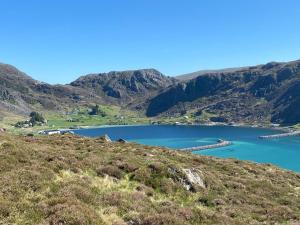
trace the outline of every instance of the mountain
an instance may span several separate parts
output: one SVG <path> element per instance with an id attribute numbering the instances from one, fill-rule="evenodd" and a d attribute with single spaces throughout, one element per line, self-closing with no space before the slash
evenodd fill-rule
<path id="1" fill-rule="evenodd" d="M 0 103 L 1 109 L 10 112 L 17 114 L 27 114 L 35 109 L 58 111 L 63 111 L 67 106 L 71 106 L 77 103 L 81 103 L 82 104 L 87 101 L 100 101 L 99 97 L 90 95 L 89 91 L 68 85 L 52 85 L 34 80 L 29 76 L 10 65 L 4 64 L 0 64 Z"/>
<path id="2" fill-rule="evenodd" d="M 96 95 L 100 96 L 108 102 L 111 102 L 122 106 L 133 105 L 138 105 L 138 103 L 143 103 L 149 98 L 153 97 L 166 88 L 172 85 L 176 84 L 176 79 L 165 76 L 157 70 L 153 69 L 143 69 L 141 70 L 119 71 L 121 72 L 113 71 L 108 73 L 92 74 L 81 77 L 75 81 L 70 84 L 75 87 L 79 87 L 84 89 L 89 90 Z"/>
<path id="3" fill-rule="evenodd" d="M 230 68 L 215 70 L 202 70 L 186 74 L 176 76 L 175 78 L 179 80 L 184 81 L 192 79 L 197 77 L 203 75 L 211 73 L 224 73 L 231 72 L 231 73 L 246 69 L 250 68 L 248 67 L 238 67 L 236 68 Z"/>
<path id="4" fill-rule="evenodd" d="M 243 122 L 256 124 L 269 122 L 285 124 L 291 124 L 300 123 L 300 60 L 286 63 L 273 62 L 256 66 L 210 71 L 202 71 L 175 78 L 168 77 L 154 69 L 147 69 L 124 71 L 114 71 L 107 73 L 91 74 L 81 77 L 67 85 L 52 85 L 37 81 L 14 67 L 6 64 L 0 64 L 0 106 L 3 110 L 17 114 L 27 114 L 33 110 L 40 110 L 64 112 L 71 108 L 96 104 L 110 104 L 133 110 L 137 110 L 149 117 L 162 116 L 174 116 L 192 113 L 196 118 L 209 113 L 211 121 L 220 122 Z"/>
<path id="5" fill-rule="evenodd" d="M 146 116 L 169 115 L 175 115 L 184 113 L 190 110 L 195 110 L 198 115 L 206 111 L 214 115 L 215 119 L 220 121 L 241 122 L 250 122 L 254 123 L 271 121 L 275 123 L 300 123 L 300 60 L 287 63 L 283 63 L 273 62 L 263 65 L 242 68 L 226 71 L 208 72 L 191 79 L 182 79 L 177 85 L 173 86 L 151 99 L 146 111 Z"/>
<path id="6" fill-rule="evenodd" d="M 110 104 L 137 109 L 137 104 L 141 109 L 145 108 L 146 101 L 153 97 L 166 88 L 177 83 L 174 78 L 167 77 L 156 70 L 152 69 L 135 70 L 131 71 L 115 72 L 96 74 L 92 74 L 81 77 L 69 85 L 52 85 L 34 80 L 29 76 L 10 65 L 4 64 L 0 64 L 0 109 L 17 114 L 27 114 L 33 110 L 40 110 L 64 112 L 69 108 L 73 108 L 76 106 L 88 105 L 93 103 L 104 104 Z"/>

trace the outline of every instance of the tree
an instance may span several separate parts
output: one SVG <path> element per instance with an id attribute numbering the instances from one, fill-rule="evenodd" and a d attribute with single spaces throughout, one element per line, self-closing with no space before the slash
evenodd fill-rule
<path id="1" fill-rule="evenodd" d="M 46 123 L 47 123 L 47 121 L 40 113 L 36 112 L 31 112 L 29 116 L 30 116 L 30 119 L 25 121 L 21 121 L 17 122 L 14 126 L 18 128 L 23 128 L 32 127 L 36 125 L 42 125 Z"/>
<path id="2" fill-rule="evenodd" d="M 31 125 L 36 125 L 38 123 L 45 123 L 46 121 L 45 119 L 40 113 L 36 112 L 31 112 L 30 114 L 30 118 L 29 122 L 33 124 Z"/>
<path id="3" fill-rule="evenodd" d="M 96 105 L 91 108 L 91 112 L 89 112 L 89 115 L 99 115 L 103 117 L 107 116 L 106 112 L 105 112 L 101 109 L 99 105 Z"/>

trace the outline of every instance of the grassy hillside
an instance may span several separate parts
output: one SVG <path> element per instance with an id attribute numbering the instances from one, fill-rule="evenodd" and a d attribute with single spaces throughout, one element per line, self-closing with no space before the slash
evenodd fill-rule
<path id="1" fill-rule="evenodd" d="M 219 159 L 194 155 L 156 147 L 148 147 L 132 143 L 111 143 L 102 138 L 92 139 L 69 135 L 61 136 L 29 137 L 0 134 L 0 224 L 70 224 L 74 225 L 97 224 L 136 224 L 153 225 L 168 224 L 172 225 L 197 224 L 285 224 L 300 221 L 300 175 L 279 169 L 270 165 L 264 165 L 229 159 Z"/>
<path id="2" fill-rule="evenodd" d="M 71 109 L 69 109 L 67 113 L 57 113 L 49 111 L 39 111 L 45 118 L 49 122 L 42 126 L 37 126 L 26 128 L 15 128 L 14 125 L 19 121 L 24 121 L 29 119 L 29 116 L 18 116 L 14 114 L 6 114 L 2 116 L 0 114 L 0 128 L 3 127 L 7 129 L 11 133 L 22 134 L 31 133 L 35 133 L 40 130 L 42 130 L 72 128 L 91 126 L 112 125 L 140 124 L 149 124 L 149 119 L 139 113 L 116 106 L 110 105 L 100 105 L 102 111 L 105 112 L 105 116 L 97 115 L 89 115 L 90 107 L 78 107 Z"/>

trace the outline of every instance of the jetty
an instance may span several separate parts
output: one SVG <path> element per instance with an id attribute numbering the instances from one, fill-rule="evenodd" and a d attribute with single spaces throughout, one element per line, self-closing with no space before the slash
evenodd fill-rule
<path id="1" fill-rule="evenodd" d="M 189 151 L 189 152 L 205 150 L 210 149 L 212 149 L 224 147 L 232 145 L 232 142 L 220 139 L 219 138 L 218 143 L 209 145 L 201 146 L 199 146 L 187 148 L 178 149 L 181 151 Z"/>
<path id="2" fill-rule="evenodd" d="M 287 137 L 293 136 L 297 136 L 300 135 L 300 131 L 293 131 L 291 132 L 286 133 L 271 135 L 259 136 L 260 139 L 275 139 Z"/>

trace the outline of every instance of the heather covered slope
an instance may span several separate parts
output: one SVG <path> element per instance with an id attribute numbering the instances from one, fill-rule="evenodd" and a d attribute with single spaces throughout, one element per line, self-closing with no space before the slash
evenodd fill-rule
<path id="1" fill-rule="evenodd" d="M 111 143 L 102 138 L 93 139 L 74 136 L 58 136 L 36 137 L 13 136 L 6 134 L 0 134 L 0 224 L 71 224 L 75 225 L 94 224 L 173 224 L 242 224 L 289 224 L 300 220 L 300 175 L 279 169 L 270 165 L 263 165 L 229 159 L 220 159 L 205 157 L 154 147 L 149 147 L 131 143 Z"/>

